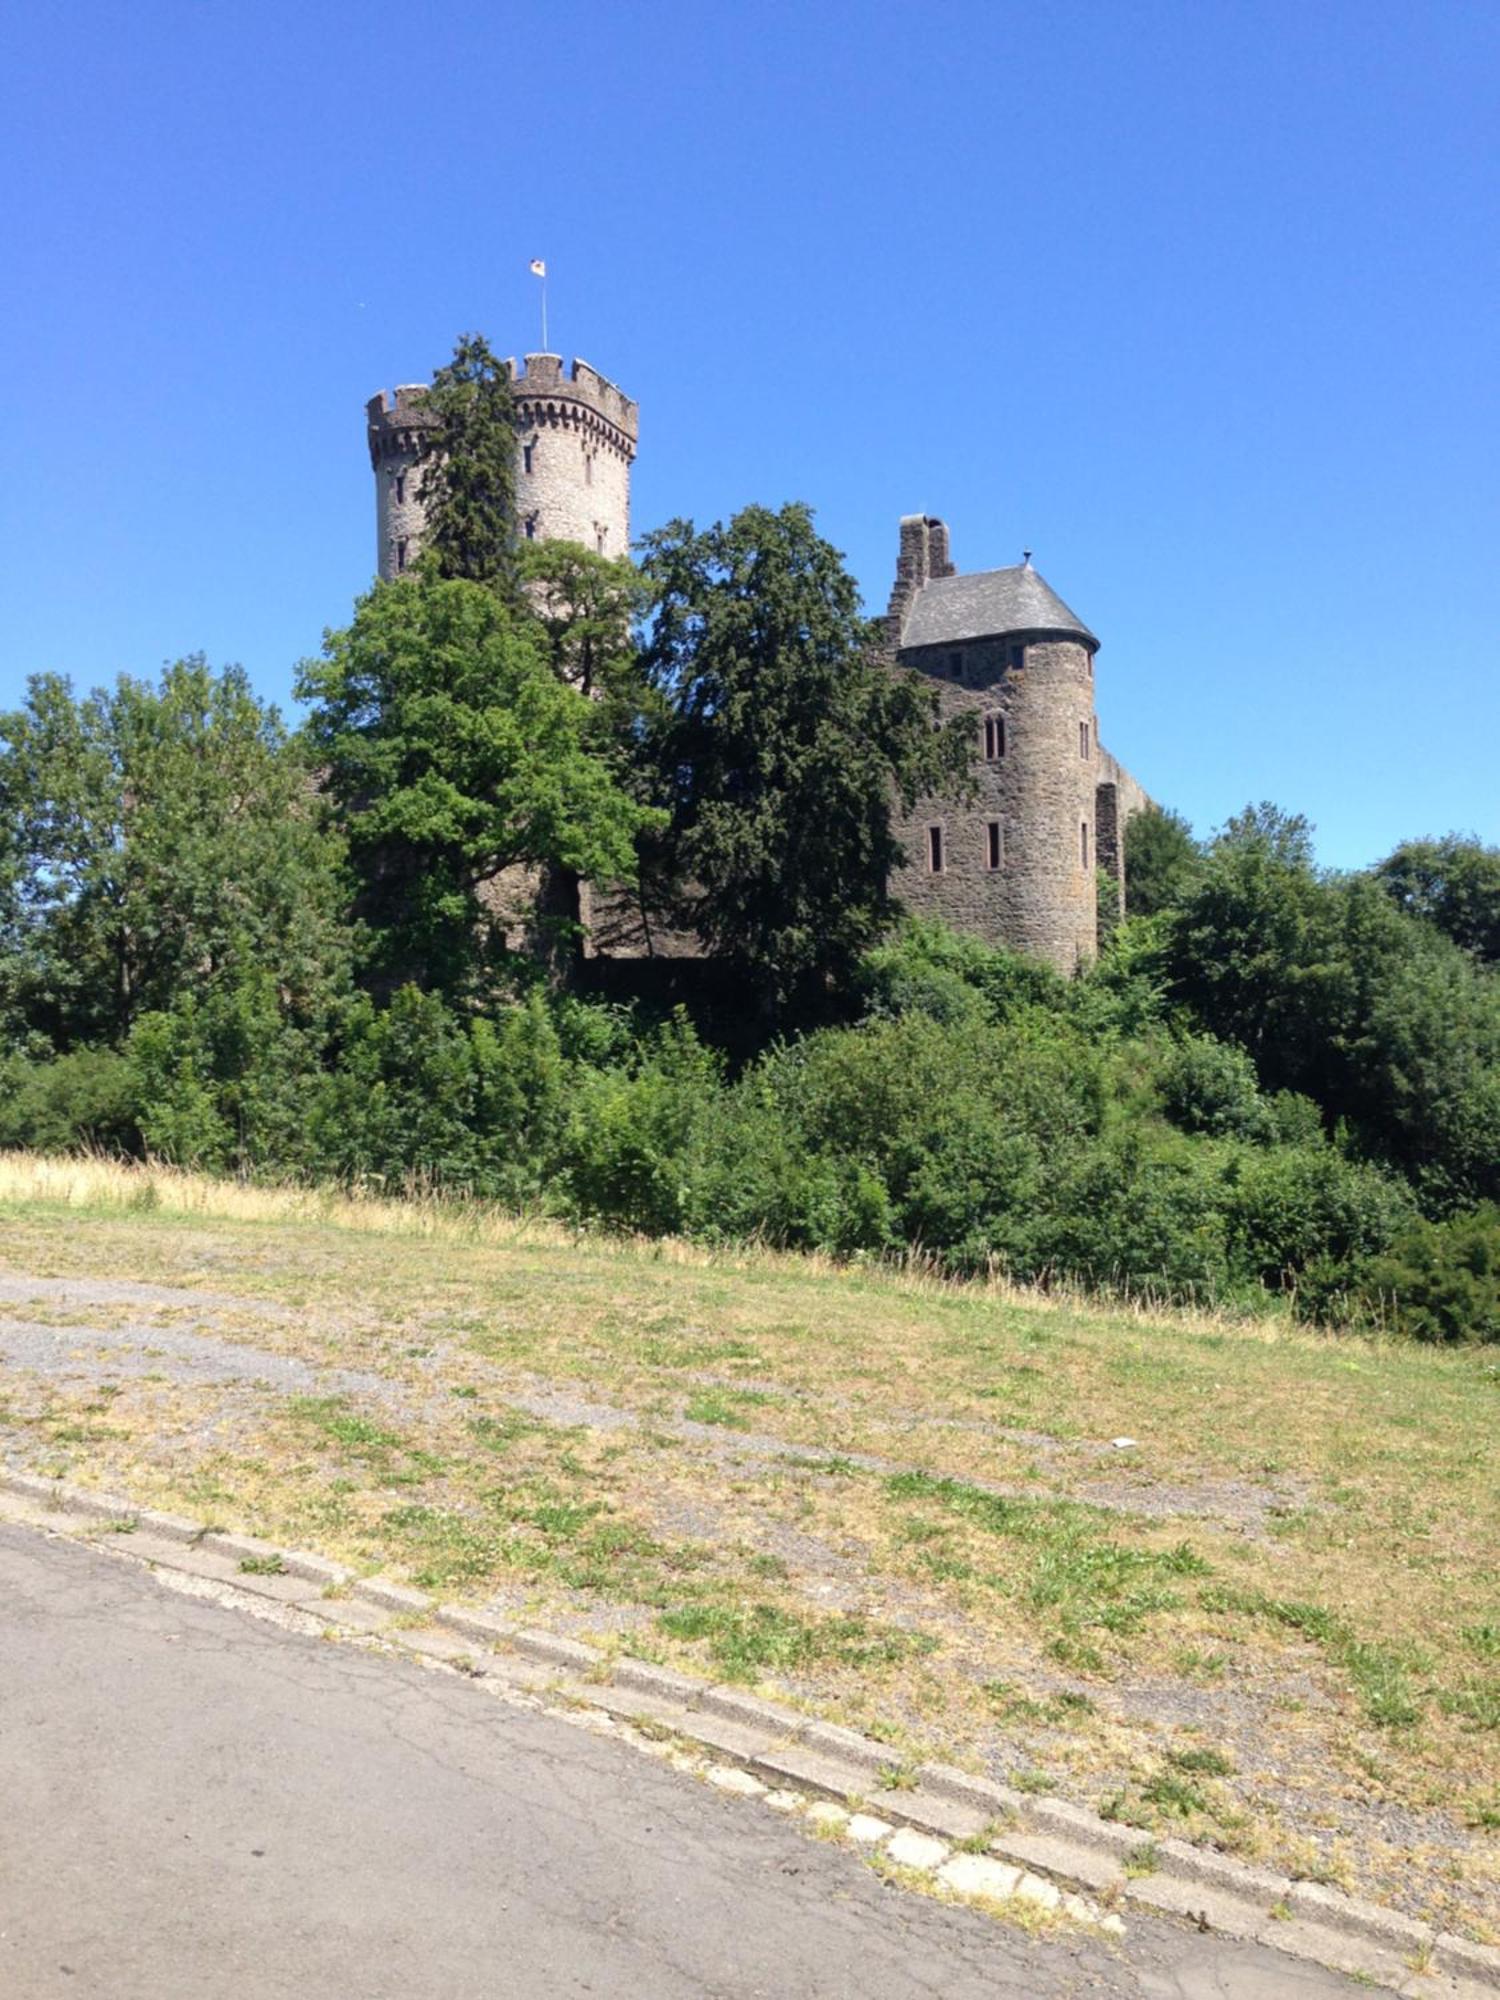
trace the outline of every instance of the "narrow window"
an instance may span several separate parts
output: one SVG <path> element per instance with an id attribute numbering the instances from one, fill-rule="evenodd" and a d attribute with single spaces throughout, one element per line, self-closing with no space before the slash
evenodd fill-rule
<path id="1" fill-rule="evenodd" d="M 1011 644 L 1008 649 L 1007 665 L 1010 670 L 1019 671 L 1024 669 L 1026 648 L 1024 644 Z"/>
<path id="2" fill-rule="evenodd" d="M 607 530 L 603 527 L 596 527 L 596 552 L 602 555 L 605 553 L 606 537 Z"/>
<path id="3" fill-rule="evenodd" d="M 405 497 L 405 473 L 397 473 L 395 481 L 395 499 L 398 504 L 404 503 Z"/>
<path id="4" fill-rule="evenodd" d="M 593 481 L 594 459 L 593 453 L 585 450 L 584 460 L 585 478 L 586 485 L 592 485 Z"/>
<path id="5" fill-rule="evenodd" d="M 402 538 L 396 542 L 396 564 L 398 571 L 404 571 L 407 565 L 408 539 Z"/>
<path id="6" fill-rule="evenodd" d="M 984 756 L 987 761 L 998 761 L 1005 756 L 1006 743 L 1004 718 L 999 716 L 991 716 L 984 719 Z"/>
<path id="7" fill-rule="evenodd" d="M 1082 868 L 1086 871 L 1090 867 L 1089 845 L 1089 827 L 1087 821 L 1081 821 L 1080 826 L 1080 856 Z"/>
<path id="8" fill-rule="evenodd" d="M 997 870 L 1002 866 L 1003 852 L 1002 829 L 999 821 L 992 820 L 986 823 L 986 867 L 992 871 Z"/>
<path id="9" fill-rule="evenodd" d="M 1081 758 L 1088 759 L 1090 752 L 1090 726 L 1088 721 L 1084 720 L 1079 723 L 1079 751 Z"/>
<path id="10" fill-rule="evenodd" d="M 944 872 L 943 833 L 941 826 L 933 825 L 928 827 L 929 869 L 934 874 Z"/>
<path id="11" fill-rule="evenodd" d="M 523 444 L 523 472 L 528 475 L 534 472 L 534 463 L 535 441 Z"/>
<path id="12" fill-rule="evenodd" d="M 533 515 L 528 515 L 525 520 L 524 526 L 526 539 L 531 540 L 536 539 L 537 529 L 537 517 Z"/>

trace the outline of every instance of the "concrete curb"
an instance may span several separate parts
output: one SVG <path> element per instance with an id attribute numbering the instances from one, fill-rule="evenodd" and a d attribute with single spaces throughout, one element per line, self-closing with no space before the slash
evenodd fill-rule
<path id="1" fill-rule="evenodd" d="M 893 1762 L 889 1746 L 729 1685 L 709 1683 L 635 1657 L 612 1658 L 591 1646 L 499 1616 L 441 1603 L 427 1594 L 380 1577 L 362 1578 L 326 1558 L 140 1507 L 122 1498 L 0 1467 L 0 1488 L 52 1516 L 134 1526 L 156 1537 L 237 1562 L 279 1564 L 279 1574 L 321 1584 L 379 1612 L 436 1627 L 489 1651 L 553 1670 L 568 1698 L 620 1717 L 648 1719 L 770 1785 L 877 1811 L 881 1819 L 949 1844 L 984 1838 L 991 1855 L 1069 1886 L 1104 1892 L 1123 1904 L 1195 1920 L 1203 1927 L 1270 1946 L 1286 1955 L 1404 1985 L 1415 1969 L 1443 1975 L 1455 2000 L 1500 1990 L 1500 1952 L 1327 1887 L 1233 1861 L 1218 1852 L 1111 1823 L 1066 1799 L 1028 1796 L 947 1765 L 925 1763 L 898 1783 L 881 1783 Z M 1156 1864 L 1147 1875 L 1127 1875 L 1124 1863 L 1149 1845 Z M 235 1585 L 253 1591 L 260 1577 L 254 1572 L 235 1576 Z M 381 1637 L 400 1646 L 402 1632 L 378 1627 Z M 338 1623 L 337 1599 L 329 1600 L 330 1623 Z"/>

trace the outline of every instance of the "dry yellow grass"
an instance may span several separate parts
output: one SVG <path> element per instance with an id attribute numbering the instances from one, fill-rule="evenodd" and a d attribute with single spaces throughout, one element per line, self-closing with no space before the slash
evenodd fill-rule
<path id="1" fill-rule="evenodd" d="M 1487 1357 L 1320 1336 L 1285 1324 L 1166 1314 L 751 1251 L 603 1241 L 476 1207 L 237 1186 L 101 1163 L 0 1157 L 0 1328 L 55 1359 L 0 1376 L 0 1431 L 11 1457 L 421 1578 L 453 1596 L 499 1597 L 640 1651 L 755 1680 L 889 1739 L 894 1768 L 936 1749 L 1028 1784 L 1053 1786 L 1157 1830 L 1184 1832 L 1495 1934 L 1500 1917 L 1495 1750 L 1500 1730 L 1500 1511 L 1495 1508 L 1500 1372 Z M 228 1342 L 252 1357 L 217 1373 L 185 1366 Z"/>

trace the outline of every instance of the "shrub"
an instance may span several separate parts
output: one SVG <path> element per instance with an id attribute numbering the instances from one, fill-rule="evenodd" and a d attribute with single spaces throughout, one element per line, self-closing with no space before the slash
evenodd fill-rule
<path id="1" fill-rule="evenodd" d="M 1279 1289 L 1295 1284 L 1302 1272 L 1332 1265 L 1347 1273 L 1359 1260 L 1386 1248 L 1415 1215 L 1411 1194 L 1395 1177 L 1374 1167 L 1346 1159 L 1326 1143 L 1243 1149 L 1229 1164 L 1222 1198 L 1230 1257 L 1237 1274 Z"/>
<path id="2" fill-rule="evenodd" d="M 1181 1130 L 1257 1140 L 1272 1137 L 1275 1121 L 1259 1093 L 1254 1066 L 1243 1050 L 1205 1035 L 1186 1035 L 1171 1051 L 1160 1078 L 1164 1112 Z"/>
<path id="3" fill-rule="evenodd" d="M 719 1059 L 701 1044 L 686 1017 L 680 1014 L 637 1048 L 635 1061 L 603 1070 L 581 1070 L 576 1077 L 571 1111 L 561 1143 L 560 1191 L 569 1208 L 582 1218 L 653 1235 L 682 1231 L 689 1211 L 690 1151 L 696 1130 L 720 1088 Z"/>
<path id="4" fill-rule="evenodd" d="M 1418 1221 L 1404 1231 L 1385 1254 L 1367 1261 L 1346 1293 L 1345 1313 L 1390 1326 L 1411 1337 L 1428 1342 L 1500 1343 L 1500 1206 L 1485 1204 L 1441 1222 Z"/>
<path id="5" fill-rule="evenodd" d="M 0 1146 L 55 1152 L 84 1149 L 133 1154 L 141 1150 L 136 1080 L 128 1061 L 119 1052 L 103 1048 L 85 1047 L 42 1061 L 29 1061 L 19 1055 L 0 1066 Z"/>

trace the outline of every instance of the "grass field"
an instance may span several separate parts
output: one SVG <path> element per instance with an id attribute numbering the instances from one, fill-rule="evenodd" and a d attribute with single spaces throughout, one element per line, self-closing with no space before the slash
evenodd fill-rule
<path id="1" fill-rule="evenodd" d="M 641 1655 L 764 1686 L 890 1742 L 889 1787 L 926 1753 L 1079 1799 L 1153 1833 L 1178 1833 L 1500 1939 L 1500 1366 L 1491 1358 L 939 1283 L 765 1254 L 602 1242 L 480 1213 L 218 1186 L 171 1174 L 0 1158 L 0 1448 L 10 1460 L 408 1577 L 455 1598 L 505 1605 Z"/>

